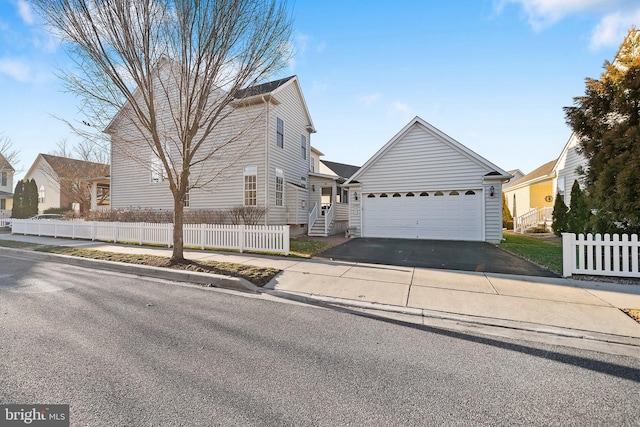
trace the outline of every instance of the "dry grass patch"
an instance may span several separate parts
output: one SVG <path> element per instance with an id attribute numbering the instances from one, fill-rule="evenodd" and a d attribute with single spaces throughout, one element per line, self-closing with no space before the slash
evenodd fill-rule
<path id="1" fill-rule="evenodd" d="M 263 286 L 269 282 L 280 270 L 273 268 L 258 267 L 244 264 L 209 261 L 189 261 L 183 264 L 171 264 L 169 258 L 152 255 L 138 254 L 126 254 L 79 248 L 52 246 L 48 246 L 35 249 L 39 251 L 100 260 L 111 261 L 181 270 L 185 270 L 243 278 L 257 286 Z"/>

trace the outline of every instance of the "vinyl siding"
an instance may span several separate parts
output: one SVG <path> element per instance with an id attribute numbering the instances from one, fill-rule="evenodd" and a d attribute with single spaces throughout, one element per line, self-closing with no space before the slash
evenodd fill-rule
<path id="1" fill-rule="evenodd" d="M 563 177 L 565 182 L 564 188 L 557 188 L 564 194 L 564 201 L 567 206 L 570 207 L 571 189 L 575 180 L 579 180 L 582 185 L 582 180 L 576 171 L 580 166 L 587 167 L 588 163 L 585 157 L 580 154 L 575 150 L 578 148 L 578 140 L 576 136 L 572 134 L 567 144 L 566 150 L 563 151 L 557 165 L 557 174 L 558 178 Z"/>
<path id="2" fill-rule="evenodd" d="M 291 206 L 286 198 L 291 195 L 286 190 L 284 195 L 285 199 L 283 208 L 275 205 L 275 168 L 283 169 L 285 183 L 300 184 L 301 177 L 308 177 L 311 139 L 307 126 L 309 125 L 304 106 L 298 90 L 297 80 L 294 79 L 278 90 L 275 94 L 275 98 L 279 101 L 279 105 L 271 105 L 269 109 L 267 139 L 268 161 L 266 197 L 268 201 L 268 210 L 267 214 L 269 223 L 275 225 L 286 224 L 294 219 L 299 224 L 306 224 L 308 220 L 308 214 L 301 210 L 298 214 L 293 216 L 287 215 L 287 206 Z M 276 122 L 278 117 L 284 121 L 284 149 L 276 146 Z M 307 152 L 306 159 L 301 158 L 301 135 L 305 136 L 307 140 L 306 148 Z M 308 190 L 301 189 L 298 193 L 298 197 L 308 199 Z"/>
<path id="3" fill-rule="evenodd" d="M 501 242 L 502 238 L 502 214 L 501 183 L 498 182 L 494 183 L 488 183 L 483 186 L 484 194 L 485 236 L 485 241 L 490 243 L 497 244 Z M 490 197 L 490 187 L 494 185 L 494 196 Z M 499 227 L 495 225 L 499 223 Z"/>
<path id="4" fill-rule="evenodd" d="M 212 157 L 197 165 L 192 166 L 190 173 L 190 184 L 196 187 L 190 191 L 190 207 L 185 209 L 221 209 L 244 204 L 244 166 L 257 166 L 257 206 L 264 206 L 265 171 L 264 154 L 266 104 L 257 104 L 252 106 L 237 108 L 224 121 L 220 122 L 214 131 L 199 149 L 195 157 L 201 159 L 218 150 Z M 136 207 L 173 210 L 173 200 L 168 181 L 158 182 L 151 182 L 151 167 L 152 151 L 133 125 L 122 115 L 117 125 L 113 127 L 111 138 L 112 145 L 111 164 L 111 203 L 113 208 Z M 179 158 L 177 148 L 169 148 L 175 161 Z"/>
<path id="5" fill-rule="evenodd" d="M 353 186 L 349 188 L 349 228 L 354 229 L 354 237 L 361 237 L 362 227 L 362 213 L 361 206 L 362 194 L 362 190 L 361 186 Z M 355 194 L 357 191 L 358 197 L 356 201 Z"/>
<path id="6" fill-rule="evenodd" d="M 507 200 L 507 205 L 509 208 L 511 216 L 520 216 L 528 212 L 531 210 L 530 201 L 530 186 L 526 186 L 515 190 L 509 190 L 505 192 L 505 196 Z M 515 195 L 516 207 L 514 210 L 514 197 Z"/>
<path id="7" fill-rule="evenodd" d="M 448 143 L 441 140 L 421 126 L 416 124 L 357 179 L 362 183 L 362 192 L 416 191 L 461 190 L 482 187 L 483 176 L 490 171 L 457 150 Z"/>

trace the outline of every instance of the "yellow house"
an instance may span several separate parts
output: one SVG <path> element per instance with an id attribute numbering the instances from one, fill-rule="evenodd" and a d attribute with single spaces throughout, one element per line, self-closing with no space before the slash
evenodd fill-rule
<path id="1" fill-rule="evenodd" d="M 550 220 L 554 201 L 554 187 L 556 172 L 553 168 L 557 160 L 551 160 L 528 174 L 513 182 L 507 184 L 503 190 L 510 213 L 515 219 L 531 212 L 541 212 L 542 218 L 537 218 L 536 221 L 545 220 Z"/>

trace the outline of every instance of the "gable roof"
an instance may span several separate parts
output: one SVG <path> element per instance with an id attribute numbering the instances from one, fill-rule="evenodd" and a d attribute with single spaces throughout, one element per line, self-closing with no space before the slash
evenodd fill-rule
<path id="1" fill-rule="evenodd" d="M 516 187 L 520 187 L 549 179 L 554 177 L 555 173 L 554 167 L 558 159 L 553 160 L 548 162 L 537 168 L 531 172 L 525 175 L 511 184 L 508 189 L 512 190 Z"/>
<path id="2" fill-rule="evenodd" d="M 454 149 L 469 159 L 487 169 L 489 171 L 484 177 L 490 177 L 496 180 L 504 180 L 512 177 L 510 174 L 476 153 L 422 119 L 416 116 L 375 154 L 353 175 L 349 179 L 346 184 L 354 182 L 396 144 L 416 125 L 422 126 L 435 135 L 442 141 L 448 144 Z"/>
<path id="3" fill-rule="evenodd" d="M 0 153 L 0 170 L 8 170 L 12 172 L 15 172 L 15 170 L 11 165 L 7 159 Z"/>
<path id="4" fill-rule="evenodd" d="M 105 176 L 110 174 L 110 165 L 68 158 L 40 153 L 27 173 L 24 177 L 30 176 L 41 158 L 51 167 L 53 171 L 58 177 L 69 178 L 87 178 L 97 176 Z"/>
<path id="5" fill-rule="evenodd" d="M 350 177 L 361 168 L 358 166 L 350 165 L 341 163 L 324 160 L 319 160 L 321 162 L 339 176 L 346 179 Z"/>

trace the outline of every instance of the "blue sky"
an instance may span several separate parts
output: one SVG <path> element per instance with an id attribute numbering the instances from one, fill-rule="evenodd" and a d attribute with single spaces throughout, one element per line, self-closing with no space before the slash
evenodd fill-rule
<path id="1" fill-rule="evenodd" d="M 640 6 L 636 0 L 566 0 L 376 1 L 298 0 L 291 4 L 294 21 L 294 56 L 287 69 L 274 78 L 297 74 L 317 130 L 310 140 L 331 161 L 361 165 L 417 115 L 505 170 L 520 168 L 525 174 L 559 155 L 571 132 L 565 123 L 562 107 L 571 105 L 573 97 L 584 94 L 584 77 L 598 77 L 605 59 L 612 60 L 629 27 L 640 24 Z M 42 28 L 25 0 L 0 0 L 0 135 L 10 138 L 21 154 L 18 169 L 27 170 L 39 152 L 52 152 L 61 139 L 75 140 L 65 124 L 53 116 L 79 122 L 83 119 L 78 100 L 64 91 L 55 73 L 70 62 L 59 43 Z"/>

